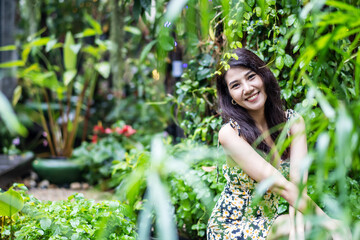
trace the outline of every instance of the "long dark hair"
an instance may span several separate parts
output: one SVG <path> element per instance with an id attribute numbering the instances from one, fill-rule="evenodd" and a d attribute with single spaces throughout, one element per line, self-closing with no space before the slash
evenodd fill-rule
<path id="1" fill-rule="evenodd" d="M 243 67 L 250 69 L 260 76 L 264 84 L 266 95 L 267 93 L 267 99 L 265 103 L 265 117 L 269 129 L 286 122 L 286 117 L 284 112 L 283 105 L 280 95 L 280 87 L 275 77 L 263 61 L 254 53 L 244 48 L 238 48 L 233 51 L 238 57 L 238 59 L 232 58 L 227 62 L 230 68 Z M 225 78 L 226 71 L 223 71 L 221 75 L 217 75 L 216 84 L 217 82 L 217 91 L 221 115 L 225 122 L 229 121 L 231 118 L 237 122 L 241 129 L 241 135 L 249 144 L 253 144 L 254 142 L 261 134 L 260 130 L 257 128 L 253 119 L 245 109 L 237 104 L 233 105 L 231 102 L 232 98 L 230 95 Z M 270 146 L 268 146 L 264 140 L 256 146 L 260 150 L 268 154 L 270 151 Z M 272 140 L 275 142 L 280 133 L 280 130 L 274 131 L 271 135 Z M 281 157 L 288 158 L 289 154 L 289 149 L 286 149 Z"/>

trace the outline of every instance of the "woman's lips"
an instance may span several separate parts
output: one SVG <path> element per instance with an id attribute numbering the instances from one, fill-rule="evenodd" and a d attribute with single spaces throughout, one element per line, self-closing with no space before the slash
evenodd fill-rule
<path id="1" fill-rule="evenodd" d="M 256 93 L 247 98 L 246 97 L 246 101 L 252 102 L 256 101 L 259 94 L 259 92 Z"/>

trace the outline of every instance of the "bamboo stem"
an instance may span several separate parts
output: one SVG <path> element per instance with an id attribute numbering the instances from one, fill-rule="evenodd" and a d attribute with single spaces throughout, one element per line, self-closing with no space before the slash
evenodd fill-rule
<path id="1" fill-rule="evenodd" d="M 53 145 L 53 142 L 51 138 L 50 132 L 47 126 L 47 123 L 45 118 L 44 113 L 41 107 L 41 106 L 39 107 L 40 111 L 40 117 L 42 125 L 46 133 L 46 138 L 48 142 L 50 150 L 50 152 L 54 157 L 56 154 L 56 150 Z M 38 94 L 36 94 L 37 100 L 40 105 L 41 103 L 40 99 L 38 95 Z"/>
<path id="2" fill-rule="evenodd" d="M 49 97 L 45 89 L 43 87 L 42 89 L 44 94 L 46 105 L 47 103 L 47 109 L 50 125 L 50 131 L 52 139 L 54 146 L 55 149 L 57 154 L 59 154 L 58 150 L 57 150 L 56 146 L 59 146 L 59 142 L 57 141 L 56 134 L 55 123 L 53 117 L 53 113 L 51 109 Z"/>
<path id="3" fill-rule="evenodd" d="M 75 119 L 74 120 L 72 129 L 69 136 L 68 141 L 65 147 L 64 153 L 65 153 L 64 155 L 68 157 L 71 156 L 72 150 L 74 149 L 72 149 L 74 141 L 78 126 L 80 112 L 81 110 L 81 108 L 87 87 L 89 84 L 89 80 L 87 80 L 86 82 L 85 80 L 84 86 L 77 102 L 76 107 Z"/>

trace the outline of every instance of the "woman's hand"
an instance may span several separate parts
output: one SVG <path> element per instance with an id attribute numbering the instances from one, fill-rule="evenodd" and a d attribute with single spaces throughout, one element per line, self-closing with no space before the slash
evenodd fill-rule
<path id="1" fill-rule="evenodd" d="M 352 239 L 352 235 L 350 230 L 343 222 L 336 219 L 333 219 L 329 217 L 323 222 L 323 226 L 330 231 L 331 235 L 333 240 L 350 240 Z"/>

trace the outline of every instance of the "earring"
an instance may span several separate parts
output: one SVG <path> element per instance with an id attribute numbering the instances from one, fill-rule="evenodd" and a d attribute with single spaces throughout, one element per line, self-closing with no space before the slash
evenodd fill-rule
<path id="1" fill-rule="evenodd" d="M 231 101 L 231 102 L 233 105 L 237 105 L 237 104 L 233 98 Z"/>

